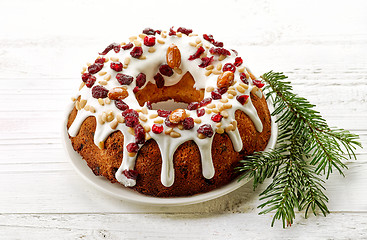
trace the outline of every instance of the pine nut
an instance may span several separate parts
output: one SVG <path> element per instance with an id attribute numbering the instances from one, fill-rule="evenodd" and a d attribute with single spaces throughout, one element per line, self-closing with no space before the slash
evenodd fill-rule
<path id="1" fill-rule="evenodd" d="M 162 118 L 157 118 L 159 119 L 155 119 L 154 122 L 155 123 L 162 124 L 164 122 Z"/>
<path id="2" fill-rule="evenodd" d="M 109 74 L 107 74 L 104 78 L 104 80 L 109 81 L 111 79 L 111 75 Z"/>
<path id="3" fill-rule="evenodd" d="M 153 113 L 148 116 L 150 117 L 148 118 L 153 119 L 158 117 L 158 114 L 157 113 Z"/>
<path id="4" fill-rule="evenodd" d="M 115 120 L 111 122 L 110 125 L 111 129 L 116 129 L 117 125 L 118 125 L 118 121 L 116 120 Z"/>
<path id="5" fill-rule="evenodd" d="M 173 131 L 170 133 L 170 136 L 173 138 L 177 138 L 181 136 L 181 134 L 177 132 Z"/>
<path id="6" fill-rule="evenodd" d="M 156 48 L 152 47 L 151 46 L 148 50 L 148 52 L 153 53 L 156 51 Z"/>
<path id="7" fill-rule="evenodd" d="M 214 87 L 210 86 L 206 88 L 207 93 L 208 92 L 210 92 L 214 91 Z"/>
<path id="8" fill-rule="evenodd" d="M 163 40 L 159 39 L 157 39 L 157 42 L 160 44 L 164 44 L 165 42 Z"/>
<path id="9" fill-rule="evenodd" d="M 108 72 L 102 71 L 101 70 L 98 74 L 100 75 L 98 76 L 102 76 L 106 74 Z"/>
<path id="10" fill-rule="evenodd" d="M 200 118 L 195 118 L 194 121 L 195 123 L 200 124 L 202 122 Z"/>
<path id="11" fill-rule="evenodd" d="M 205 139 L 206 137 L 206 136 L 200 133 L 197 134 L 197 135 L 199 139 Z"/>
<path id="12" fill-rule="evenodd" d="M 120 61 L 119 60 L 119 58 L 115 57 L 110 57 L 111 61 L 116 62 Z"/>
<path id="13" fill-rule="evenodd" d="M 79 90 L 80 91 L 85 85 L 85 83 L 83 81 L 80 85 Z"/>
<path id="14" fill-rule="evenodd" d="M 104 100 L 102 98 L 98 98 L 98 101 L 101 106 L 104 106 Z"/>
<path id="15" fill-rule="evenodd" d="M 206 70 L 210 70 L 214 69 L 214 65 L 210 65 L 205 68 Z"/>

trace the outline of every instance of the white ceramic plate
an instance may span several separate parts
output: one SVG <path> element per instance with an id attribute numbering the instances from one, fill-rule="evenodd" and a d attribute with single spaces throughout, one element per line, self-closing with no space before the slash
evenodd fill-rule
<path id="1" fill-rule="evenodd" d="M 64 147 L 73 165 L 79 174 L 88 182 L 101 191 L 114 197 L 136 203 L 150 205 L 174 206 L 194 204 L 214 199 L 229 193 L 239 188 L 251 180 L 252 179 L 244 179 L 239 182 L 237 178 L 231 183 L 219 188 L 206 193 L 197 194 L 192 196 L 184 197 L 161 198 L 144 195 L 125 187 L 118 183 L 112 183 L 103 177 L 101 176 L 95 176 L 84 160 L 82 158 L 73 148 L 69 139 L 66 126 L 68 117 L 72 107 L 68 107 L 66 112 L 65 121 L 62 128 L 62 140 L 64 144 Z M 278 129 L 274 119 L 272 116 L 272 130 L 270 139 L 265 151 L 268 151 L 275 146 L 278 133 Z M 270 111 L 272 111 L 272 103 L 268 102 Z"/>

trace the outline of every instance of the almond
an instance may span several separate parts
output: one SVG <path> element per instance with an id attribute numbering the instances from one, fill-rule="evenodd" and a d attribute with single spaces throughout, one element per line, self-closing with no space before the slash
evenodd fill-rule
<path id="1" fill-rule="evenodd" d="M 126 87 L 116 87 L 109 90 L 108 94 L 108 98 L 112 100 L 125 99 L 129 95 L 127 91 Z"/>
<path id="2" fill-rule="evenodd" d="M 166 55 L 166 59 L 168 66 L 172 68 L 172 69 L 179 68 L 179 67 L 181 63 L 181 55 L 180 51 L 176 45 L 173 44 L 168 47 Z"/>
<path id="3" fill-rule="evenodd" d="M 169 116 L 169 118 L 170 122 L 178 124 L 176 123 L 178 123 L 182 121 L 186 118 L 186 111 L 183 109 L 177 109 L 173 111 L 172 112 Z"/>
<path id="4" fill-rule="evenodd" d="M 230 71 L 225 71 L 218 76 L 217 83 L 218 88 L 226 87 L 227 88 L 232 85 L 234 78 L 234 73 Z"/>

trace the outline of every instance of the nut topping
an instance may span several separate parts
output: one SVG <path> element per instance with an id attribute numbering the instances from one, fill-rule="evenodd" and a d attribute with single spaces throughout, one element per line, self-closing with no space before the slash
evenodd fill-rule
<path id="1" fill-rule="evenodd" d="M 118 100 L 125 99 L 129 95 L 126 88 L 124 87 L 116 87 L 114 88 L 110 90 L 109 89 L 108 95 L 109 99 L 114 100 Z"/>
<path id="2" fill-rule="evenodd" d="M 232 85 L 234 78 L 234 73 L 230 71 L 225 71 L 218 76 L 217 83 L 218 88 L 226 87 L 227 88 Z"/>
<path id="3" fill-rule="evenodd" d="M 169 120 L 171 123 L 175 123 L 176 124 L 182 121 L 186 118 L 186 111 L 183 109 L 177 109 L 173 111 L 172 112 L 169 116 Z"/>
<path id="4" fill-rule="evenodd" d="M 166 55 L 166 59 L 168 66 L 172 68 L 172 69 L 179 68 L 179 67 L 181 63 L 181 55 L 180 51 L 176 45 L 173 44 L 168 47 Z"/>

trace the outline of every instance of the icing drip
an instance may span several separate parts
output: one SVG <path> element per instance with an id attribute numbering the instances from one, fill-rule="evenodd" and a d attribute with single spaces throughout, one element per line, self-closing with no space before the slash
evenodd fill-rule
<path id="1" fill-rule="evenodd" d="M 178 72 L 176 68 L 173 75 L 169 77 L 164 76 L 164 86 L 172 86 L 179 82 L 186 72 L 190 72 L 195 81 L 194 88 L 199 89 L 217 88 L 217 81 L 218 75 L 213 70 L 219 71 L 226 63 L 233 63 L 236 56 L 234 52 L 230 52 L 230 55 L 223 59 L 219 56 L 209 54 L 209 48 L 215 47 L 201 37 L 181 35 L 181 37 L 175 36 L 165 37 L 163 32 L 161 35 L 156 35 L 156 42 L 153 48 L 142 45 L 143 52 L 145 58 L 136 59 L 131 57 L 129 53 L 131 50 L 122 50 L 116 54 L 113 50 L 102 57 L 109 59 L 104 65 L 100 72 L 94 75 L 97 79 L 94 85 L 103 85 L 107 90 L 122 86 L 116 79 L 117 72 L 110 68 L 110 62 L 121 61 L 124 65 L 123 74 L 129 75 L 135 78 L 140 73 L 145 73 L 147 82 L 140 88 L 145 87 L 148 82 L 155 84 L 154 76 L 162 64 L 166 64 L 166 54 L 168 47 L 172 44 L 176 45 L 180 51 L 182 61 Z M 202 173 L 205 178 L 210 179 L 214 176 L 215 172 L 212 159 L 211 150 L 214 136 L 202 139 L 197 136 L 197 130 L 203 124 L 210 124 L 214 132 L 220 128 L 225 128 L 234 124 L 236 110 L 243 111 L 252 121 L 259 132 L 263 131 L 263 125 L 249 96 L 246 103 L 242 104 L 234 97 L 230 98 L 228 93 L 223 93 L 222 99 L 212 100 L 212 107 L 206 106 L 202 108 L 209 112 L 198 118 L 196 110 L 185 110 L 190 117 L 201 119 L 201 124 L 195 123 L 193 129 L 185 130 L 175 127 L 173 131 L 179 138 L 163 132 L 158 134 L 148 130 L 149 136 L 156 141 L 160 150 L 162 159 L 161 180 L 162 184 L 167 187 L 172 186 L 175 177 L 173 159 L 176 149 L 185 142 L 192 140 L 196 143 L 200 151 L 202 166 Z M 78 134 L 81 125 L 87 117 L 94 116 L 97 122 L 94 137 L 94 142 L 98 147 L 103 148 L 103 142 L 113 131 L 121 131 L 124 136 L 122 164 L 117 171 L 115 176 L 118 181 L 128 187 L 136 185 L 135 179 L 125 175 L 124 171 L 133 170 L 135 166 L 136 154 L 129 153 L 126 146 L 130 143 L 135 142 L 135 136 L 127 126 L 116 117 L 122 114 L 109 99 L 97 99 L 92 97 L 91 88 L 82 85 L 77 97 L 84 101 L 83 106 L 78 109 L 76 118 L 68 130 L 70 136 L 74 137 Z M 132 109 L 139 110 L 141 116 L 139 124 L 151 128 L 158 119 L 163 123 L 164 118 L 157 117 L 150 119 L 149 115 L 157 115 L 157 110 L 148 110 L 146 106 L 140 107 L 135 97 L 134 90 L 136 86 L 135 80 L 125 88 L 129 96 L 122 100 Z M 260 90 L 253 89 L 254 85 L 249 81 L 248 85 L 242 83 L 239 76 L 241 66 L 237 68 L 234 74 L 235 83 L 229 89 L 239 95 L 250 95 L 251 91 L 261 98 L 262 94 Z M 215 56 L 212 65 L 213 73 L 207 73 L 212 70 L 198 67 L 203 61 L 199 58 L 189 61 L 189 56 L 196 52 L 198 43 L 205 48 L 204 56 Z M 230 130 L 226 131 L 233 144 L 234 150 L 238 152 L 242 150 L 243 144 L 237 126 Z M 214 115 L 214 108 L 224 116 L 220 121 L 221 127 L 210 118 Z M 211 98 L 211 91 L 205 91 L 204 98 Z M 246 73 L 247 68 L 243 67 L 241 71 Z M 249 69 L 246 75 L 253 76 Z M 110 113 L 110 119 L 106 117 L 106 113 Z M 168 127 L 163 124 L 165 131 Z M 235 89 L 241 88 L 240 92 Z"/>

